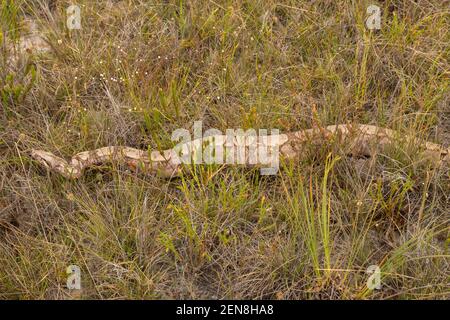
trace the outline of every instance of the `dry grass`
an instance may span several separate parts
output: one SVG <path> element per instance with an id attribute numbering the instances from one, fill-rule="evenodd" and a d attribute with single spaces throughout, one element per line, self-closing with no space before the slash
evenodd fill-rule
<path id="1" fill-rule="evenodd" d="M 114 144 L 163 149 L 171 146 L 170 135 L 175 128 L 191 128 L 194 120 L 203 120 L 205 128 L 279 128 L 282 132 L 345 122 L 376 124 L 450 145 L 449 69 L 449 2 L 428 0 L 382 1 L 382 29 L 371 33 L 363 25 L 368 1 L 264 1 L 242 0 L 214 1 L 77 1 L 82 10 L 82 30 L 68 31 L 65 25 L 67 1 L 1 0 L 0 113 L 0 297 L 5 299 L 126 298 L 246 298 L 309 299 L 406 298 L 425 299 L 450 297 L 449 234 L 450 177 L 448 167 L 434 168 L 418 156 L 414 146 L 403 144 L 401 137 L 389 152 L 372 159 L 351 159 L 341 152 L 339 145 L 326 145 L 320 150 L 310 150 L 304 161 L 284 164 L 277 177 L 261 177 L 256 170 L 205 166 L 174 180 L 137 176 L 120 167 L 91 169 L 80 181 L 69 181 L 41 169 L 28 155 L 31 148 L 44 149 L 65 157 L 81 151 Z M 24 17 L 34 19 L 53 50 L 42 54 L 22 55 L 16 63 L 10 63 L 10 43 L 25 33 Z M 65 269 L 70 264 L 78 264 L 82 271 L 82 293 L 67 290 Z M 382 269 L 382 290 L 367 290 L 366 267 L 376 264 Z"/>

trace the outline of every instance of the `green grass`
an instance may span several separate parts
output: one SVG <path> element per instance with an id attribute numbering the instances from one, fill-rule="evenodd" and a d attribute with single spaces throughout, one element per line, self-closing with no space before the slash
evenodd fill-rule
<path id="1" fill-rule="evenodd" d="M 449 77 L 449 1 L 385 1 L 378 3 L 382 10 L 382 29 L 370 32 L 363 26 L 369 1 L 261 1 L 239 0 L 209 1 L 76 1 L 81 8 L 82 30 L 68 30 L 65 25 L 67 1 L 25 1 L 7 0 L 1 1 L 0 94 L 0 298 L 7 299 L 148 299 L 177 298 L 372 299 L 415 299 L 450 298 L 449 234 L 450 177 L 448 167 L 433 168 L 402 136 L 411 134 L 448 146 L 450 142 Z M 74 153 L 109 145 L 125 145 L 145 149 L 165 149 L 172 146 L 171 133 L 178 128 L 190 129 L 196 120 L 203 120 L 203 129 L 274 128 L 286 132 L 339 123 L 364 123 L 388 127 L 400 131 L 396 143 L 373 159 L 348 158 L 342 146 L 332 140 L 319 147 L 308 147 L 302 159 L 283 163 L 277 176 L 261 176 L 256 168 L 213 166 L 190 166 L 182 176 L 173 180 L 139 176 L 116 164 L 88 170 L 78 181 L 70 181 L 44 170 L 28 156 L 32 148 L 44 149 L 69 159 Z M 53 50 L 44 54 L 24 55 L 14 64 L 7 62 L 17 49 L 26 16 L 36 21 Z M 82 269 L 82 291 L 66 289 L 66 268 L 73 263 Z M 366 269 L 373 264 L 381 267 L 382 290 L 368 290 Z"/>

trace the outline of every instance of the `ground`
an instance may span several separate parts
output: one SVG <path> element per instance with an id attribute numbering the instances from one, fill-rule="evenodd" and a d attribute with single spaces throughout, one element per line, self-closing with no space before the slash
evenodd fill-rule
<path id="1" fill-rule="evenodd" d="M 450 23 L 449 2 L 441 0 L 369 1 L 222 0 L 212 1 L 103 1 L 1 0 L 0 70 L 0 298 L 7 299 L 177 299 L 181 298 L 280 299 L 445 299 L 450 297 L 449 224 L 450 178 L 448 165 L 436 166 L 422 158 L 416 147 L 401 138 L 410 134 L 448 147 L 450 143 L 449 64 Z M 287 132 L 340 123 L 364 123 L 390 128 L 400 132 L 394 144 L 376 157 L 358 159 L 347 156 L 337 142 L 329 141 L 319 148 L 311 148 L 297 161 L 285 162 L 276 176 L 260 176 L 259 170 L 232 166 L 195 166 L 176 179 L 140 175 L 116 164 L 89 169 L 79 180 L 68 180 L 39 166 L 29 155 L 32 148 L 47 150 L 67 159 L 78 152 L 110 145 L 123 145 L 156 151 L 174 146 L 170 134 L 181 127 L 190 130 L 196 120 L 202 120 L 204 129 L 266 128 Z M 381 7 L 381 30 L 367 30 L 365 21 L 370 3 Z M 68 29 L 66 8 L 75 2 L 80 7 L 81 29 Z M 81 290 L 67 288 L 67 266 L 78 265 L 81 273 Z M 368 288 L 370 265 L 381 269 L 381 289 Z"/>

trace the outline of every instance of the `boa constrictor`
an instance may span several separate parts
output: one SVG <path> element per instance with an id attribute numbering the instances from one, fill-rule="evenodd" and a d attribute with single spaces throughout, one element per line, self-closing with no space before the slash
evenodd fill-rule
<path id="1" fill-rule="evenodd" d="M 400 137 L 396 131 L 371 125 L 356 125 L 343 124 L 324 127 L 319 127 L 278 135 L 276 140 L 278 145 L 276 146 L 281 159 L 292 159 L 303 155 L 307 143 L 317 146 L 323 144 L 325 140 L 339 139 L 349 155 L 371 157 L 388 145 L 394 143 L 397 138 L 408 143 L 413 143 L 420 148 L 424 156 L 439 165 L 445 162 L 450 162 L 450 148 L 445 148 L 441 145 L 429 142 L 410 136 Z M 108 146 L 102 148 L 78 153 L 73 156 L 69 162 L 49 152 L 38 150 L 32 150 L 31 155 L 35 160 L 47 168 L 62 175 L 67 178 L 74 179 L 79 178 L 86 168 L 110 162 L 119 162 L 127 164 L 131 169 L 138 170 L 148 174 L 157 174 L 167 177 L 171 177 L 179 175 L 183 167 L 174 149 L 170 149 L 162 151 L 147 151 L 124 146 Z M 201 145 L 206 138 L 201 138 L 185 143 L 184 147 L 191 149 L 195 146 Z M 223 143 L 225 139 L 222 135 L 208 137 L 209 141 L 216 141 L 216 143 Z M 243 165 L 252 165 L 246 158 Z"/>

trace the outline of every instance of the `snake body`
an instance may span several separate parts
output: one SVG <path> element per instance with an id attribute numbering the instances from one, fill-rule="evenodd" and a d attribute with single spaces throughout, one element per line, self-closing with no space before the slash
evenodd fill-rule
<path id="1" fill-rule="evenodd" d="M 32 150 L 31 155 L 37 162 L 49 169 L 60 174 L 69 179 L 75 179 L 81 176 L 86 168 L 106 163 L 115 162 L 125 163 L 132 169 L 141 171 L 147 174 L 155 174 L 167 177 L 171 177 L 179 175 L 183 167 L 175 148 L 162 151 L 147 151 L 124 146 L 109 146 L 93 150 L 81 152 L 74 155 L 69 162 L 49 152 L 41 150 Z M 323 127 L 318 127 L 295 132 L 277 135 L 275 141 L 280 158 L 291 159 L 301 156 L 307 143 L 317 146 L 323 144 L 325 140 L 338 139 L 350 155 L 371 157 L 388 145 L 395 142 L 395 139 L 399 138 L 399 133 L 393 130 L 370 125 L 352 125 L 342 124 Z M 450 148 L 445 148 L 440 145 L 409 136 L 403 136 L 402 140 L 417 145 L 423 152 L 424 156 L 430 159 L 439 165 L 444 162 L 450 162 Z M 213 140 L 216 146 L 224 144 L 226 137 L 222 135 L 218 135 L 210 137 L 197 139 L 187 142 L 179 147 L 192 151 L 197 147 L 203 145 L 206 139 L 209 143 Z M 243 161 L 243 165 L 254 165 L 259 163 L 252 163 L 248 156 Z"/>

